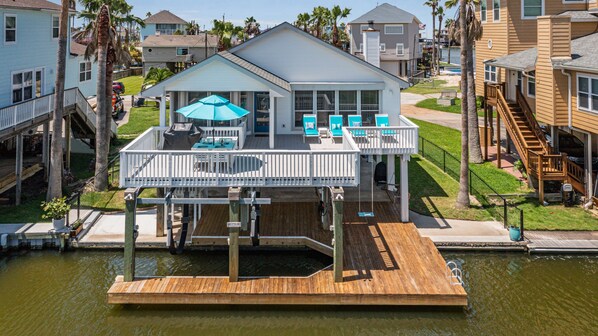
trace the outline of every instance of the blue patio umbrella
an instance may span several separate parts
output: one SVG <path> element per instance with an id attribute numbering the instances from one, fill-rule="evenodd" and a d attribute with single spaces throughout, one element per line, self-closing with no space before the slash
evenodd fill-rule
<path id="1" fill-rule="evenodd" d="M 217 95 L 212 95 L 199 100 L 199 101 L 179 109 L 176 112 L 181 114 L 188 118 L 195 119 L 217 121 L 228 121 L 238 119 L 250 113 L 249 111 L 236 105 L 231 103 L 229 100 Z M 214 136 L 214 130 L 213 132 L 213 138 Z"/>

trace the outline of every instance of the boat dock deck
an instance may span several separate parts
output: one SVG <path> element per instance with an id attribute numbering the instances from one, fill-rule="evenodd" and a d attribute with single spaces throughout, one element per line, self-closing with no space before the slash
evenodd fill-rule
<path id="1" fill-rule="evenodd" d="M 332 266 L 306 277 L 240 277 L 238 282 L 230 282 L 228 277 L 180 276 L 137 278 L 131 282 L 124 282 L 122 276 L 118 277 L 108 292 L 108 304 L 231 304 L 316 305 L 406 305 L 467 306 L 467 294 L 462 286 L 451 281 L 446 262 L 429 238 L 421 237 L 413 224 L 395 222 L 399 215 L 399 206 L 389 202 L 377 202 L 375 206 L 376 217 L 367 219 L 357 217 L 357 204 L 347 203 L 344 210 L 344 259 L 343 282 L 334 282 Z M 314 203 L 275 203 L 262 207 L 264 221 L 260 224 L 261 238 L 264 242 L 275 237 L 294 235 L 299 231 L 305 236 L 325 245 L 331 245 L 331 235 L 318 224 Z M 210 205 L 209 212 L 211 221 L 201 221 L 193 236 L 199 232 L 219 236 L 225 232 L 225 217 L 228 210 L 226 206 Z M 209 226 L 218 227 L 221 232 L 210 233 Z M 286 214 L 284 222 L 280 214 Z"/>

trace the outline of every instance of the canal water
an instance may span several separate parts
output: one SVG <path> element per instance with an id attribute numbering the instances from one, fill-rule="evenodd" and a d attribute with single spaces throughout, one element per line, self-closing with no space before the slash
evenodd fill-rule
<path id="1" fill-rule="evenodd" d="M 0 335 L 275 335 L 550 335 L 596 335 L 598 331 L 598 258 L 586 256 L 531 256 L 513 253 L 487 254 L 444 254 L 445 258 L 458 261 L 462 265 L 470 303 L 468 309 L 408 308 L 268 307 L 172 307 L 110 306 L 106 304 L 106 293 L 117 274 L 122 274 L 122 251 L 82 251 L 65 253 L 38 251 L 20 253 L 0 258 Z M 219 252 L 190 252 L 181 256 L 171 256 L 164 252 L 139 252 L 137 262 L 138 275 L 155 275 L 226 274 L 226 254 Z M 293 252 L 274 259 L 267 253 L 241 254 L 242 274 L 254 270 L 257 274 L 290 270 L 295 274 L 308 273 L 330 261 L 316 254 L 300 254 Z"/>

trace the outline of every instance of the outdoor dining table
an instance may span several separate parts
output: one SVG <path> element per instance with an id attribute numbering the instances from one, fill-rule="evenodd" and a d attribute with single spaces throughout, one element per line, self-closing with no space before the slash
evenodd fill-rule
<path id="1" fill-rule="evenodd" d="M 232 167 L 234 156 L 221 153 L 213 154 L 209 152 L 214 151 L 233 151 L 236 147 L 237 141 L 237 137 L 219 137 L 211 138 L 203 138 L 200 142 L 194 144 L 191 149 L 195 151 L 202 152 L 200 155 L 198 152 L 197 158 L 202 161 L 207 162 L 209 165 L 210 171 L 214 171 L 215 167 L 221 163 L 225 163 L 226 167 L 226 171 L 229 171 Z"/>

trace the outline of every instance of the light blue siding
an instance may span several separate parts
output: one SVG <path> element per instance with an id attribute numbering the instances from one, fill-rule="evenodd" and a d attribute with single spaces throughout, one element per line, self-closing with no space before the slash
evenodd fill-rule
<path id="1" fill-rule="evenodd" d="M 67 58 L 67 65 L 65 87 L 68 88 L 74 87 L 78 87 L 82 94 L 86 97 L 95 96 L 97 93 L 97 63 L 93 62 L 93 56 L 91 59 L 91 80 L 80 81 L 80 63 L 85 61 L 84 56 L 75 56 L 69 55 Z"/>
<path id="2" fill-rule="evenodd" d="M 153 35 L 155 35 L 156 31 L 156 24 L 146 24 L 146 26 L 140 30 L 141 38 L 142 42 L 147 37 Z"/>

